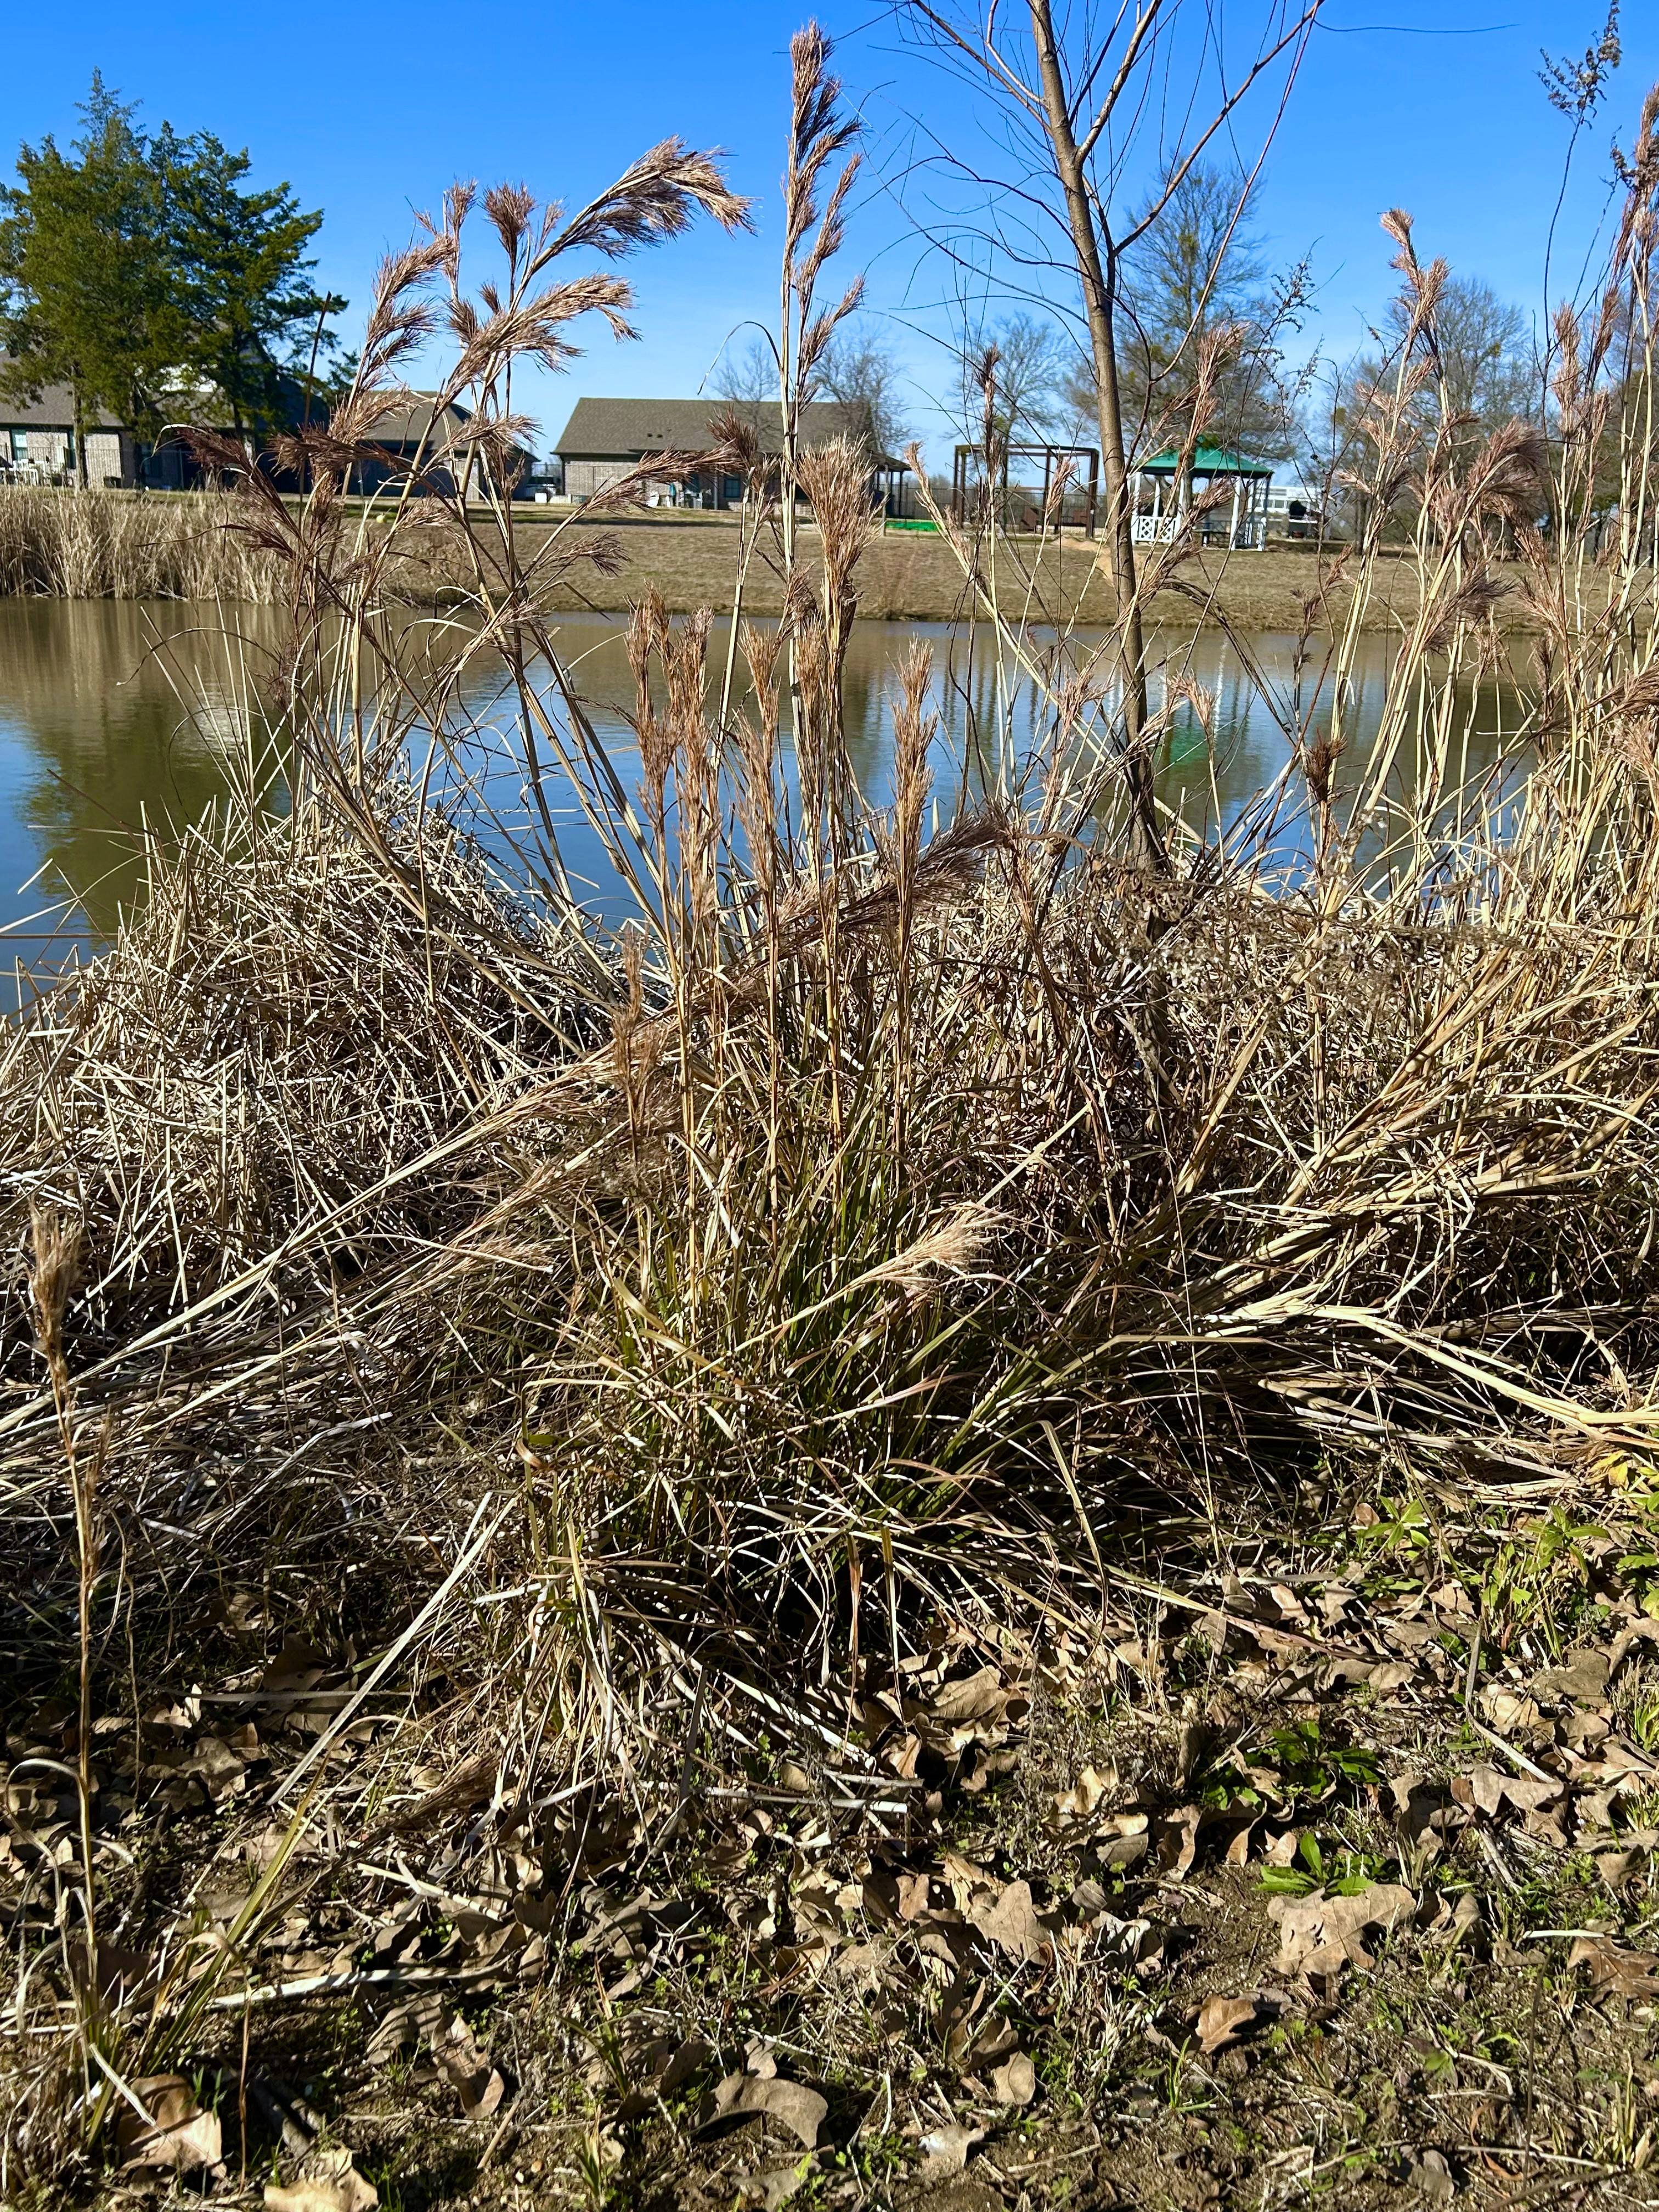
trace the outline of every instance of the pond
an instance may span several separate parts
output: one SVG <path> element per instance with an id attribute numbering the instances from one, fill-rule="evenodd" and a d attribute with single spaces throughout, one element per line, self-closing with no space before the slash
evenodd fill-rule
<path id="1" fill-rule="evenodd" d="M 246 775 L 248 708 L 280 637 L 274 611 L 161 603 L 0 599 L 0 936 L 6 969 L 47 969 L 112 931 L 120 910 L 142 894 L 141 832 L 195 820 Z M 1160 793 L 1210 829 L 1228 822 L 1282 769 L 1289 749 L 1281 723 L 1219 633 L 1201 632 L 1196 640 L 1164 640 L 1161 653 L 1215 699 L 1207 737 L 1191 708 L 1182 708 L 1160 750 Z M 915 636 L 933 645 L 939 672 L 939 702 L 957 759 L 966 742 L 991 749 L 1000 726 L 1018 744 L 1030 725 L 1030 692 L 1004 695 L 984 629 L 972 642 L 939 625 L 870 622 L 857 628 L 846 671 L 847 718 L 853 762 L 865 794 L 878 805 L 885 798 L 896 661 Z M 630 793 L 638 781 L 637 757 L 624 715 L 634 693 L 617 617 L 568 615 L 558 618 L 559 643 Z M 574 807 L 558 810 L 564 860 L 579 890 L 599 912 L 614 898 L 614 881 L 595 836 Z M 1358 752 L 1374 734 L 1393 645 L 1377 636 L 1362 642 L 1352 723 Z M 1515 710 L 1511 693 L 1494 684 L 1477 700 L 1471 770 L 1488 764 Z M 1286 698 L 1294 678 L 1295 641 L 1264 635 L 1248 641 L 1261 678 Z M 505 727 L 510 721 L 481 677 L 466 699 L 469 712 Z M 493 788 L 505 814 L 525 817 L 521 793 Z M 948 799 L 957 773 L 941 761 L 935 781 Z"/>

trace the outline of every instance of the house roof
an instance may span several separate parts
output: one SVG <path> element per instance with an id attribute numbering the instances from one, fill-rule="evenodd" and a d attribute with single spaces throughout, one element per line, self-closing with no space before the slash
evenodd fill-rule
<path id="1" fill-rule="evenodd" d="M 46 384 L 40 387 L 37 398 L 16 397 L 0 388 L 0 428 L 70 429 L 74 425 L 75 411 L 71 389 L 65 384 Z M 100 410 L 88 417 L 86 428 L 95 429 L 112 429 L 121 427 L 117 417 Z M 9 365 L 0 359 L 0 374 Z"/>
<path id="2" fill-rule="evenodd" d="M 404 395 L 404 402 L 380 417 L 366 434 L 369 442 L 391 447 L 414 447 L 427 439 L 430 445 L 438 445 L 463 428 L 471 419 L 467 410 L 453 402 L 445 409 L 441 422 L 433 420 L 439 397 L 435 392 L 412 391 Z"/>
<path id="3" fill-rule="evenodd" d="M 1201 443 L 1195 447 L 1192 458 L 1193 473 L 1254 477 L 1271 477 L 1273 465 L 1252 461 L 1224 449 Z M 1173 474 L 1180 466 L 1183 457 L 1178 449 L 1172 447 L 1135 465 L 1141 472 Z"/>
<path id="4" fill-rule="evenodd" d="M 780 416 L 776 404 L 718 398 L 663 399 L 593 397 L 579 399 L 554 450 L 563 459 L 634 459 L 653 452 L 703 452 L 716 442 L 712 423 L 721 415 L 734 411 L 752 424 L 765 450 L 777 451 L 782 439 Z M 800 435 L 805 445 L 816 447 L 839 435 L 858 436 L 862 426 L 860 410 L 836 401 L 806 402 L 800 410 Z"/>
<path id="5" fill-rule="evenodd" d="M 454 401 L 447 403 L 440 419 L 434 419 L 439 394 L 432 392 L 410 391 L 404 395 L 404 404 L 395 407 L 378 420 L 364 434 L 367 444 L 386 447 L 410 459 L 424 443 L 426 457 L 433 459 L 452 443 L 465 446 L 467 427 L 475 422 L 474 411 Z M 528 443 L 522 443 L 515 449 L 522 454 L 530 454 Z"/>

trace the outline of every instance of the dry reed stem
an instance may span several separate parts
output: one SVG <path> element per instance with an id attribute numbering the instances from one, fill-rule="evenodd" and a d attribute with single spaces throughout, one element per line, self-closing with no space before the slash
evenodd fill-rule
<path id="1" fill-rule="evenodd" d="M 392 1653 L 424 1601 L 378 1533 L 394 1524 L 453 1559 L 480 1492 L 514 1480 L 492 1557 L 501 1602 L 444 1644 L 462 1730 L 519 1761 L 524 1802 L 556 1752 L 564 1787 L 609 1774 L 653 1729 L 665 1668 L 717 1711 L 731 1682 L 814 1725 L 854 1645 L 915 1653 L 935 1633 L 1094 1610 L 1105 1547 L 1231 1489 L 1261 1510 L 1316 1470 L 1397 1469 L 1447 1482 L 1655 1449 L 1659 944 L 1652 571 L 1621 538 L 1612 617 L 1584 612 L 1566 533 L 1530 549 L 1556 623 L 1534 700 L 1525 787 L 1459 787 L 1466 679 L 1486 653 L 1490 540 L 1518 523 L 1545 459 L 1565 500 L 1600 464 L 1521 437 L 1454 438 L 1431 413 L 1437 277 L 1397 226 L 1411 301 L 1407 354 L 1374 410 L 1370 496 L 1412 532 L 1423 586 L 1368 761 L 1313 686 L 1285 703 L 1285 774 L 1220 842 L 1176 828 L 1167 881 L 1127 865 L 1111 654 L 999 622 L 995 642 L 1045 702 L 1023 758 L 1006 730 L 989 800 L 971 807 L 938 774 L 933 681 L 920 653 L 900 672 L 892 815 L 866 805 L 848 755 L 838 683 L 868 514 L 844 453 L 811 463 L 827 544 L 821 595 L 793 571 L 782 632 L 739 634 L 753 700 L 709 674 L 710 618 L 676 626 L 647 599 L 630 626 L 643 793 L 628 791 L 534 611 L 507 505 L 449 504 L 473 599 L 446 653 L 420 653 L 378 615 L 380 585 L 417 526 L 414 496 L 390 501 L 383 541 L 341 516 L 346 451 L 298 520 L 249 486 L 287 568 L 295 632 L 282 707 L 298 763 L 291 816 L 233 813 L 154 856 L 151 897 L 73 994 L 48 999 L 7 1038 L 0 1064 L 0 1193 L 14 1226 L 5 1310 L 4 1504 L 19 1547 L 48 1575 L 76 1568 L 52 1507 L 72 1425 L 112 1421 L 101 1494 L 145 1531 L 135 1616 L 303 1555 L 321 1609 L 348 1587 Z M 515 903 L 410 764 L 489 738 L 465 716 L 460 675 L 483 664 L 502 676 L 526 787 L 556 763 L 635 902 L 625 935 L 598 941 L 566 901 L 556 840 L 525 839 Z M 368 360 L 389 376 L 441 279 L 466 374 L 495 378 L 557 334 L 530 312 L 544 227 L 516 196 L 487 202 L 523 313 L 457 303 L 465 194 L 384 284 Z M 814 149 L 831 143 L 823 51 L 799 49 L 793 313 L 817 279 Z M 1304 659 L 1340 686 L 1352 672 L 1356 623 L 1310 593 Z M 82 1289 L 65 1306 L 53 1212 L 80 1224 Z M 1351 550 L 1358 604 L 1375 586 L 1380 521 Z M 1645 355 L 1614 396 L 1645 422 L 1654 364 Z M 657 224 L 654 171 L 617 234 Z M 781 781 L 792 750 L 802 799 L 793 820 Z"/>

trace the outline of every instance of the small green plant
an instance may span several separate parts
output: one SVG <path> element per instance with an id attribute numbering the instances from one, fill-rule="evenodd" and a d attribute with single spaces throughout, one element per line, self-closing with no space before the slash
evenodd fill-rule
<path id="1" fill-rule="evenodd" d="M 1273 1732 L 1256 1758 L 1244 1759 L 1234 1754 L 1200 1779 L 1200 1794 L 1202 1803 L 1221 1810 L 1272 1811 L 1282 1816 L 1330 1800 L 1346 1790 L 1379 1786 L 1380 1776 L 1375 1753 L 1363 1746 L 1324 1742 L 1317 1717 L 1310 1716 Z"/>
<path id="2" fill-rule="evenodd" d="M 1262 1869 L 1261 1888 L 1267 1894 L 1304 1895 L 1317 1888 L 1332 1896 L 1360 1894 L 1381 1877 L 1383 1863 L 1376 1856 L 1353 1850 L 1339 1843 L 1332 1844 L 1328 1850 L 1315 1831 L 1308 1830 L 1298 1838 L 1297 1855 L 1299 1864 Z"/>
<path id="3" fill-rule="evenodd" d="M 1384 1498 L 1378 1507 L 1370 1509 L 1377 1517 L 1352 1529 L 1353 1540 L 1364 1553 L 1387 1553 L 1399 1549 L 1414 1555 L 1427 1549 L 1433 1534 L 1426 1508 L 1419 1498 L 1391 1499 Z"/>
<path id="4" fill-rule="evenodd" d="M 1526 1630 L 1540 1631 L 1553 1641 L 1582 1609 L 1588 1590 L 1589 1559 L 1585 1546 L 1593 1540 L 1605 1540 L 1606 1532 L 1595 1524 L 1571 1522 L 1558 1505 L 1522 1528 L 1513 1538 L 1504 1540 L 1483 1576 L 1480 1594 L 1482 1616 L 1495 1643 L 1507 1650 Z"/>
<path id="5" fill-rule="evenodd" d="M 1659 1669 L 1645 1666 L 1632 1670 L 1617 1686 L 1614 1710 L 1630 1739 L 1643 1750 L 1650 1753 L 1659 1749 Z"/>

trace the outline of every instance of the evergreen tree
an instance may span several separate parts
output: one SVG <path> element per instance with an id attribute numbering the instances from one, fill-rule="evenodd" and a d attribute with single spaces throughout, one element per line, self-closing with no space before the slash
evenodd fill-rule
<path id="1" fill-rule="evenodd" d="M 183 137 L 165 125 L 150 149 L 164 210 L 165 257 L 179 277 L 179 364 L 214 389 L 237 433 L 268 431 L 283 420 L 283 380 L 300 373 L 315 328 L 345 302 L 319 295 L 307 281 L 314 264 L 304 251 L 321 225 L 321 211 L 303 211 L 286 182 L 258 191 L 243 188 L 252 166 L 247 151 L 233 152 L 210 131 Z"/>
<path id="2" fill-rule="evenodd" d="M 66 154 L 51 138 L 20 150 L 17 184 L 0 191 L 0 386 L 21 396 L 62 381 L 71 392 L 80 481 L 85 484 L 85 426 L 104 410 L 150 437 L 168 420 L 207 410 L 242 434 L 266 433 L 286 419 L 294 387 L 325 392 L 331 380 L 315 371 L 336 350 L 325 319 L 346 303 L 313 289 L 307 248 L 320 225 L 321 213 L 302 210 L 286 182 L 258 191 L 246 187 L 252 161 L 206 131 L 183 137 L 167 124 L 152 139 L 136 127 L 134 106 L 122 102 L 94 73 L 83 131 Z"/>
<path id="3" fill-rule="evenodd" d="M 46 383 L 63 382 L 71 393 L 77 473 L 86 484 L 86 425 L 105 410 L 143 429 L 158 420 L 157 392 L 165 378 L 171 341 L 168 278 L 155 172 L 126 106 L 94 75 L 82 132 L 66 155 L 51 137 L 19 151 L 17 185 L 0 189 L 0 343 L 6 356 L 3 384 L 15 396 L 35 396 Z"/>

